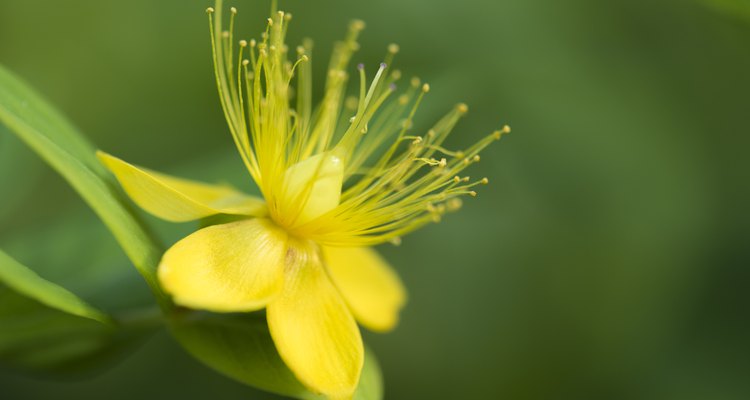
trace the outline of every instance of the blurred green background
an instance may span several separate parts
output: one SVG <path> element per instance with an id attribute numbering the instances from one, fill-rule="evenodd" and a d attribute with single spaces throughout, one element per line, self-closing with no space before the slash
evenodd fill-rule
<path id="1" fill-rule="evenodd" d="M 281 0 L 281 8 L 295 14 L 290 33 L 291 44 L 307 36 L 315 38 L 316 77 L 321 77 L 332 42 L 343 35 L 349 19 L 357 17 L 368 22 L 356 60 L 376 66 L 391 41 L 402 45 L 396 66 L 433 84 L 415 126 L 425 128 L 458 101 L 466 101 L 472 110 L 454 132 L 453 147 L 462 147 L 508 122 L 515 131 L 488 149 L 470 173 L 492 181 L 456 215 L 405 238 L 403 246 L 380 248 L 405 279 L 411 297 L 396 331 L 385 335 L 365 334 L 383 366 L 387 399 L 750 399 L 750 210 L 750 131 L 750 2 L 741 0 L 460 0 L 347 0 Z M 224 123 L 212 77 L 205 1 L 168 1 L 0 0 L 0 62 L 24 78 L 57 106 L 101 148 L 135 163 L 193 178 L 229 181 L 251 190 Z M 107 310 L 151 303 L 148 290 L 107 232 L 66 183 L 7 132 L 0 132 L 0 249 Z M 1 399 L 276 398 L 220 376 L 189 357 L 163 332 L 101 374 L 68 381 L 29 376 L 0 368 Z M 241 32 L 255 33 L 262 29 L 269 1 L 237 0 Z M 167 243 L 173 243 L 196 226 L 166 224 L 149 217 Z M 115 292 L 118 302 L 103 302 Z"/>

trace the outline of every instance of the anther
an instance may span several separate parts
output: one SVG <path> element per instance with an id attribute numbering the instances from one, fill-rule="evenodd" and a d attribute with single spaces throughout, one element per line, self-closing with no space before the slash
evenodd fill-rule
<path id="1" fill-rule="evenodd" d="M 398 44 L 393 43 L 388 46 L 388 51 L 393 54 L 395 54 L 399 52 L 400 48 Z"/>
<path id="2" fill-rule="evenodd" d="M 353 20 L 350 26 L 352 30 L 359 31 L 365 28 L 365 25 L 364 21 L 360 20 Z"/>
<path id="3" fill-rule="evenodd" d="M 249 65 L 250 61 L 246 59 L 245 58 L 242 62 L 242 65 L 245 66 Z"/>
<path id="4" fill-rule="evenodd" d="M 447 165 L 447 161 L 446 158 L 441 158 L 440 162 L 438 164 L 439 168 L 440 166 L 441 168 L 446 166 Z"/>
<path id="5" fill-rule="evenodd" d="M 502 131 L 494 131 L 492 135 L 495 140 L 500 140 L 501 137 L 503 133 Z"/>
<path id="6" fill-rule="evenodd" d="M 462 207 L 462 203 L 461 199 L 457 198 L 452 198 L 454 199 L 450 199 L 447 203 L 447 207 L 448 211 L 455 211 L 461 208 Z"/>
<path id="7" fill-rule="evenodd" d="M 352 95 L 345 100 L 345 107 L 351 110 L 355 110 L 357 108 L 358 104 L 358 99 Z"/>
<path id="8" fill-rule="evenodd" d="M 222 37 L 224 38 L 228 38 L 230 35 L 229 31 L 223 31 L 222 33 Z"/>
<path id="9" fill-rule="evenodd" d="M 305 48 L 302 46 L 298 46 L 297 45 L 296 50 L 299 56 L 305 53 Z"/>
<path id="10" fill-rule="evenodd" d="M 357 69 L 361 71 L 362 69 L 363 71 L 365 67 L 363 63 L 359 63 L 357 66 Z"/>
<path id="11" fill-rule="evenodd" d="M 235 7 L 231 7 L 230 10 L 232 14 L 237 14 L 237 9 Z"/>
<path id="12" fill-rule="evenodd" d="M 300 59 L 305 62 L 309 61 L 309 57 L 306 55 L 302 55 Z"/>
<path id="13" fill-rule="evenodd" d="M 508 125 L 504 125 L 502 129 L 502 131 L 505 135 L 506 134 L 511 132 L 511 127 Z"/>
<path id="14" fill-rule="evenodd" d="M 480 161 L 480 157 L 479 155 L 475 155 L 473 158 L 474 163 L 475 162 L 479 162 Z"/>
<path id="15" fill-rule="evenodd" d="M 489 183 L 489 179 L 486 177 L 484 178 L 480 181 L 481 183 L 482 184 L 487 185 Z"/>
<path id="16" fill-rule="evenodd" d="M 395 80 L 397 80 L 401 78 L 401 71 L 399 70 L 394 70 L 391 74 L 392 78 Z"/>
<path id="17" fill-rule="evenodd" d="M 385 69 L 387 68 L 387 64 L 385 62 L 381 62 L 380 65 L 380 69 Z"/>
<path id="18" fill-rule="evenodd" d="M 413 77 L 410 82 L 412 86 L 416 88 L 417 87 L 419 86 L 421 82 L 419 78 L 417 77 Z"/>
<path id="19" fill-rule="evenodd" d="M 249 43 L 252 48 L 256 47 L 257 42 L 256 41 L 255 39 L 251 39 Z"/>
<path id="20" fill-rule="evenodd" d="M 249 44 L 248 43 L 246 40 L 240 40 L 239 43 L 240 46 L 244 48 L 245 47 Z"/>
<path id="21" fill-rule="evenodd" d="M 422 86 L 422 92 L 426 93 L 430 91 L 430 85 L 426 83 Z"/>
<path id="22" fill-rule="evenodd" d="M 430 129 L 429 131 L 428 129 L 427 136 L 430 136 L 428 137 L 433 138 L 436 134 L 435 130 L 434 129 Z"/>
<path id="23" fill-rule="evenodd" d="M 470 191 L 468 194 L 473 197 L 476 197 L 477 196 L 477 192 L 475 191 Z"/>
<path id="24" fill-rule="evenodd" d="M 211 14 L 215 12 L 215 9 L 213 7 L 209 7 L 206 9 L 206 13 L 209 14 Z"/>
<path id="25" fill-rule="evenodd" d="M 458 176 L 454 176 L 453 180 L 455 184 L 456 183 L 460 183 L 461 182 L 461 178 Z"/>
<path id="26" fill-rule="evenodd" d="M 468 106 L 464 103 L 460 103 L 457 107 L 458 111 L 463 114 L 467 112 L 468 112 Z"/>
<path id="27" fill-rule="evenodd" d="M 273 26 L 273 22 L 272 18 L 267 18 L 267 22 L 269 26 Z"/>
<path id="28" fill-rule="evenodd" d="M 291 13 L 287 13 L 284 15 L 284 19 L 287 21 L 290 21 L 292 19 L 292 15 Z"/>

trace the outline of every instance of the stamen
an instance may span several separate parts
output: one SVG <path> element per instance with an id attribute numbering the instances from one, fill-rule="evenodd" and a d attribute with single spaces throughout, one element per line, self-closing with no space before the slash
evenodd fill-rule
<path id="1" fill-rule="evenodd" d="M 290 60 L 289 48 L 284 39 L 292 16 L 279 10 L 268 19 L 260 40 L 233 40 L 235 8 L 230 8 L 229 30 L 224 30 L 221 21 L 221 0 L 216 0 L 216 9 L 208 7 L 217 83 L 222 104 L 233 138 L 243 160 L 267 201 L 271 218 L 295 235 L 331 245 L 361 246 L 387 242 L 400 243 L 401 236 L 462 207 L 458 196 L 476 196 L 473 186 L 489 184 L 488 177 L 470 183 L 470 177 L 460 175 L 464 168 L 480 161 L 480 151 L 511 131 L 507 124 L 464 150 L 450 151 L 442 145 L 458 121 L 469 109 L 464 103 L 458 104 L 422 136 L 411 133 L 415 114 L 430 86 L 414 76 L 399 94 L 395 82 L 402 77 L 401 71 L 391 69 L 394 57 L 400 50 L 397 44 L 389 44 L 382 64 L 369 82 L 364 63 L 356 66 L 359 77 L 359 96 L 346 97 L 352 55 L 360 47 L 356 39 L 366 24 L 358 20 L 352 21 L 345 39 L 334 47 L 322 101 L 313 114 L 311 67 L 312 43 L 308 40 L 296 48 L 296 60 Z M 328 188 L 322 192 L 316 186 L 334 170 L 340 175 L 343 168 L 343 179 L 358 178 L 345 186 Z M 336 196 L 330 209 L 318 209 L 314 218 L 302 217 L 311 213 L 308 204 L 328 204 Z M 316 167 L 306 169 L 304 180 L 296 171 L 309 164 Z M 315 160 L 330 160 L 325 169 L 322 162 L 311 164 Z M 329 163 L 343 166 L 334 168 Z"/>

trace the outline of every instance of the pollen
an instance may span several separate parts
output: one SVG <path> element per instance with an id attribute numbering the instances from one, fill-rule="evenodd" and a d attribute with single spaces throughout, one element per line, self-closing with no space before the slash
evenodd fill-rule
<path id="1" fill-rule="evenodd" d="M 312 43 L 307 40 L 290 52 L 285 40 L 292 16 L 281 11 L 271 15 L 259 39 L 234 40 L 235 7 L 230 9 L 228 29 L 223 25 L 222 0 L 216 0 L 216 9 L 207 9 L 211 30 L 216 78 L 223 110 L 233 139 L 250 174 L 258 185 L 268 205 L 269 214 L 276 224 L 295 236 L 327 245 L 358 246 L 401 242 L 402 236 L 428 223 L 440 221 L 444 214 L 461 209 L 461 196 L 476 196 L 475 186 L 489 184 L 489 178 L 473 181 L 460 175 L 464 169 L 480 160 L 479 152 L 511 130 L 507 125 L 463 149 L 448 149 L 444 143 L 458 122 L 468 112 L 468 106 L 460 103 L 430 127 L 420 132 L 413 120 L 431 86 L 414 76 L 402 89 L 396 84 L 403 72 L 391 68 L 400 46 L 390 43 L 381 63 L 375 69 L 363 64 L 350 66 L 359 47 L 358 38 L 365 25 L 363 21 L 353 20 L 344 39 L 334 46 L 321 95 L 313 93 Z M 357 95 L 347 97 L 351 85 Z"/>

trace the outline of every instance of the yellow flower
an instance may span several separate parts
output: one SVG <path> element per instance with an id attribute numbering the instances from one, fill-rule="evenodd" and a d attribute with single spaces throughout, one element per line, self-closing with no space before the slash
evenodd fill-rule
<path id="1" fill-rule="evenodd" d="M 429 86 L 414 79 L 403 93 L 395 96 L 399 72 L 388 67 L 399 47 L 393 44 L 369 84 L 364 66 L 358 65 L 359 97 L 345 99 L 349 62 L 358 45 L 356 39 L 364 24 L 355 20 L 344 42 L 336 44 L 328 72 L 323 99 L 316 109 L 312 105 L 311 43 L 297 47 L 295 61 L 288 61 L 289 51 L 284 39 L 291 14 L 273 13 L 261 41 L 236 41 L 232 30 L 237 9 L 232 8 L 228 31 L 222 30 L 222 0 L 216 0 L 216 9 L 208 8 L 217 84 L 225 116 L 240 156 L 263 195 L 263 200 L 244 194 L 232 188 L 189 181 L 140 168 L 100 151 L 99 158 L 116 176 L 126 192 L 143 209 L 163 219 L 176 222 L 195 220 L 218 214 L 245 216 L 240 221 L 203 228 L 176 243 L 164 255 L 157 272 L 161 284 L 178 305 L 217 312 L 244 312 L 266 309 L 269 329 L 281 357 L 304 385 L 331 398 L 350 398 L 356 388 L 363 363 L 363 343 L 355 320 L 376 332 L 394 328 L 407 295 L 397 275 L 369 245 L 398 241 L 401 236 L 460 207 L 459 195 L 477 195 L 471 187 L 488 182 L 486 178 L 473 182 L 458 173 L 480 159 L 478 153 L 510 128 L 494 132 L 464 151 L 449 151 L 441 145 L 467 107 L 460 104 L 421 136 L 410 134 L 413 116 Z"/>

